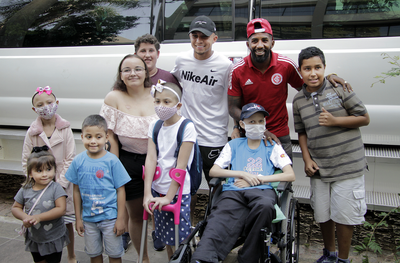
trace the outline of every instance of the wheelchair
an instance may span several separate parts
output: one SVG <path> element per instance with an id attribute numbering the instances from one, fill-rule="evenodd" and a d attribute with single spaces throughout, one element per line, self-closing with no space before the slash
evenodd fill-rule
<path id="1" fill-rule="evenodd" d="M 293 197 L 292 182 L 279 182 L 270 184 L 274 187 L 278 196 L 278 205 L 286 218 L 276 223 L 272 223 L 272 229 L 264 228 L 260 230 L 260 245 L 262 248 L 262 254 L 259 263 L 299 263 L 300 227 L 300 223 L 299 204 L 297 199 Z M 213 205 L 222 191 L 222 181 L 226 178 L 214 178 L 210 181 L 209 198 L 209 202 L 206 209 L 204 219 L 198 223 L 191 233 L 179 246 L 169 261 L 171 263 L 190 263 L 192 257 L 192 253 L 197 249 L 196 235 L 201 238 L 207 224 L 207 218 L 211 211 Z M 246 237 L 242 235 L 237 241 L 233 249 L 243 244 Z M 279 169 L 276 173 L 282 172 Z"/>

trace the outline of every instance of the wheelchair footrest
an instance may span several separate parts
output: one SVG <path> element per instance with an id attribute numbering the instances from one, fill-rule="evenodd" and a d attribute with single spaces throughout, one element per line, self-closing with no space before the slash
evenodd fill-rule
<path id="1" fill-rule="evenodd" d="M 181 244 L 172 256 L 169 262 L 170 263 L 186 263 L 191 261 L 192 256 L 192 252 L 190 246 L 190 244 Z"/>
<path id="2" fill-rule="evenodd" d="M 273 263 L 282 263 L 282 261 L 279 257 L 279 256 L 275 254 L 271 254 L 270 257 L 270 262 Z"/>
<path id="3" fill-rule="evenodd" d="M 272 234 L 268 228 L 262 228 L 260 232 L 261 238 L 263 242 L 261 244 L 261 262 L 270 263 L 270 258 L 271 236 Z"/>

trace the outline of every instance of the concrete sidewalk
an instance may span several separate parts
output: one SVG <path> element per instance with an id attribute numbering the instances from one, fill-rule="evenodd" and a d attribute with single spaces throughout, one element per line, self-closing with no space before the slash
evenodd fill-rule
<path id="1" fill-rule="evenodd" d="M 29 263 L 33 262 L 32 258 L 30 253 L 25 251 L 24 238 L 18 235 L 15 229 L 19 229 L 21 225 L 21 221 L 10 217 L 0 216 L 0 263 Z M 77 258 L 80 263 L 90 263 L 90 259 L 84 251 L 84 239 L 75 233 L 75 251 Z M 147 236 L 149 241 L 148 246 L 148 251 L 151 262 L 168 262 L 167 258 L 167 254 L 165 250 L 161 252 L 157 252 L 152 249 L 151 236 Z M 132 263 L 138 261 L 137 254 L 132 244 L 123 257 L 122 263 Z M 64 249 L 61 263 L 67 263 L 67 251 L 65 247 Z M 108 257 L 104 254 L 104 262 L 108 263 Z"/>
<path id="2" fill-rule="evenodd" d="M 19 229 L 22 222 L 14 218 L 11 213 L 11 202 L 0 203 L 0 263 L 29 263 L 33 262 L 32 258 L 30 253 L 25 251 L 24 238 L 18 235 L 15 229 Z M 308 263 L 313 262 L 321 256 L 323 245 L 319 242 L 313 242 L 307 245 L 301 239 L 299 262 L 297 263 Z M 148 254 L 152 263 L 168 263 L 166 250 L 157 253 L 152 247 L 151 230 L 149 225 L 148 234 Z M 82 263 L 89 263 L 90 259 L 84 251 L 84 242 L 83 238 L 75 234 L 75 252 L 78 260 Z M 374 263 L 395 262 L 395 258 L 392 252 L 388 251 L 383 251 L 383 254 L 379 256 L 375 254 L 369 254 L 369 262 Z M 133 263 L 138 261 L 138 257 L 136 252 L 131 244 L 126 254 L 123 257 L 122 263 Z M 237 249 L 232 251 L 224 261 L 224 263 L 233 263 L 237 262 L 236 258 L 237 254 Z M 362 255 L 359 255 L 352 250 L 350 257 L 353 263 L 361 263 L 363 258 Z M 67 263 L 67 252 L 65 247 L 64 249 L 61 263 Z M 108 257 L 104 254 L 104 262 L 108 263 Z"/>

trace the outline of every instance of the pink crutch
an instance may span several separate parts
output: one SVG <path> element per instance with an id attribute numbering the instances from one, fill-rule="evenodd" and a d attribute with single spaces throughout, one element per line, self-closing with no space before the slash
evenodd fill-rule
<path id="1" fill-rule="evenodd" d="M 182 195 L 183 191 L 183 187 L 185 179 L 186 171 L 181 169 L 174 168 L 169 171 L 169 176 L 179 184 L 179 190 L 178 197 L 176 203 L 167 205 L 162 207 L 162 210 L 165 211 L 172 212 L 174 215 L 175 233 L 175 249 L 178 249 L 179 243 L 179 230 L 180 214 Z M 143 263 L 143 255 L 145 238 L 147 234 L 148 213 L 144 208 L 143 217 L 143 223 L 142 230 L 141 243 L 140 248 L 139 263 Z M 153 180 L 158 179 L 161 174 L 161 168 L 157 166 Z M 145 167 L 143 165 L 143 174 L 142 178 L 144 179 L 145 174 L 144 171 Z M 152 209 L 152 204 L 149 204 L 149 208 Z"/>

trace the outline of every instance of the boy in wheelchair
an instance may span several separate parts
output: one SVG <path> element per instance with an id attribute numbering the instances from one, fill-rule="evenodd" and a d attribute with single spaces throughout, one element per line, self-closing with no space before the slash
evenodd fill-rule
<path id="1" fill-rule="evenodd" d="M 246 132 L 246 137 L 235 139 L 227 143 L 210 171 L 210 176 L 228 178 L 223 186 L 222 193 L 216 201 L 207 220 L 207 225 L 197 248 L 192 257 L 192 263 L 213 262 L 224 260 L 244 230 L 247 237 L 242 249 L 238 252 L 238 262 L 243 263 L 258 262 L 261 255 L 260 234 L 260 229 L 267 226 L 270 230 L 272 220 L 276 215 L 274 206 L 277 201 L 277 195 L 269 182 L 286 181 L 295 181 L 295 175 L 291 166 L 292 162 L 280 145 L 276 144 L 272 145 L 264 139 L 265 117 L 269 115 L 261 105 L 250 103 L 243 106 L 239 124 Z M 274 174 L 275 167 L 281 169 L 284 173 Z M 231 170 L 226 169 L 230 164 Z"/>

